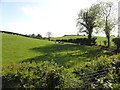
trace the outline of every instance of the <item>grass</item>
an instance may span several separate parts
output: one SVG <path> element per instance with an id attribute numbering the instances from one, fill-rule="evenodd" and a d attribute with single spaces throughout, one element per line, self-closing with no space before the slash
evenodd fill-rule
<path id="1" fill-rule="evenodd" d="M 105 37 L 96 36 L 97 38 L 97 45 L 103 45 L 104 47 L 104 45 L 103 41 L 107 41 L 107 38 Z M 114 42 L 113 44 L 112 40 L 114 38 L 116 37 L 110 37 L 111 46 L 114 46 Z"/>
<path id="2" fill-rule="evenodd" d="M 2 60 L 3 64 L 7 64 L 6 63 L 8 64 L 14 62 L 12 63 L 17 63 L 25 59 L 32 58 L 38 56 L 43 54 L 39 52 L 37 52 L 30 50 L 32 48 L 49 45 L 53 44 L 53 42 L 41 40 L 30 38 L 19 36 L 7 34 L 2 34 Z"/>
<path id="3" fill-rule="evenodd" d="M 77 66 L 75 65 L 81 64 L 85 62 L 89 62 L 93 60 L 97 60 L 100 56 L 106 55 L 107 51 L 103 50 L 99 50 L 97 49 L 93 46 L 85 46 L 73 44 L 72 43 L 56 44 L 55 43 L 51 41 L 41 40 L 25 37 L 13 35 L 6 34 L 2 34 L 2 44 L 3 52 L 2 50 L 3 58 L 2 56 L 3 64 L 18 63 L 28 61 L 35 61 L 39 63 L 39 62 L 44 61 L 54 61 L 60 65 L 62 65 L 68 67 Z"/>
<path id="4" fill-rule="evenodd" d="M 76 45 L 78 44 L 68 43 L 56 43 L 52 41 L 42 40 L 25 37 L 7 34 L 2 34 L 2 52 L 3 66 L 2 70 L 3 70 L 2 74 L 1 74 L 4 80 L 3 85 L 3 87 L 9 87 L 13 86 L 17 87 L 21 85 L 20 87 L 28 88 L 45 87 L 54 87 L 53 84 L 59 87 L 56 83 L 61 83 L 60 86 L 63 84 L 62 88 L 72 88 L 70 87 L 81 88 L 80 85 L 85 85 L 84 89 L 87 86 L 84 84 L 87 84 L 91 87 L 94 84 L 96 83 L 96 87 L 99 85 L 104 88 L 104 84 L 107 81 L 103 81 L 102 85 L 99 84 L 99 80 L 102 78 L 106 78 L 102 80 L 107 80 L 108 82 L 112 82 L 112 85 L 114 85 L 113 79 L 111 80 L 114 76 L 113 77 L 115 71 L 113 71 L 112 68 L 114 67 L 111 65 L 114 61 L 115 60 L 119 60 L 119 55 L 112 55 L 112 52 L 107 51 L 102 49 L 98 49 L 99 47 L 94 46 Z M 107 70 L 107 73 L 101 74 L 101 70 L 104 72 L 103 70 L 107 68 L 111 68 Z M 115 73 L 115 84 L 116 84 L 117 73 L 116 75 Z M 101 40 L 101 37 L 99 37 L 99 40 Z M 112 70 L 112 72 L 112 73 L 108 70 Z M 111 76 L 109 79 L 109 73 L 110 75 Z M 26 63 L 21 63 L 23 62 L 28 62 Z M 117 78 L 118 82 L 120 81 Z M 89 84 L 88 83 L 91 83 L 91 86 Z M 92 81 L 90 80 L 92 77 Z M 34 63 L 29 63 L 32 62 Z M 10 64 L 13 63 L 15 64 Z M 97 74 L 99 73 L 100 75 Z M 13 82 L 16 81 L 15 83 Z M 97 81 L 98 83 L 95 82 Z"/>
<path id="5" fill-rule="evenodd" d="M 52 60 L 59 64 L 59 65 L 68 66 L 70 67 L 81 63 L 84 62 L 90 61 L 96 59 L 97 57 L 105 54 L 105 51 L 101 50 L 97 50 L 96 48 L 88 46 L 83 46 L 72 44 L 55 44 L 51 45 L 43 47 L 32 48 L 31 50 L 35 51 L 36 52 L 40 52 L 44 54 L 33 58 L 27 59 L 29 60 L 23 60 L 26 61 L 34 61 L 38 62 L 42 61 L 46 61 L 46 60 L 50 61 Z"/>

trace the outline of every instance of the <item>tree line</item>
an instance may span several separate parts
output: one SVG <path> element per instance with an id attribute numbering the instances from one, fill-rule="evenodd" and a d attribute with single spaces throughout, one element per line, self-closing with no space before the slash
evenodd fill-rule
<path id="1" fill-rule="evenodd" d="M 26 33 L 26 35 L 13 32 L 5 31 L 0 31 L 0 33 L 4 33 L 9 34 L 21 36 L 34 38 L 38 39 L 42 39 L 42 35 L 38 34 L 37 35 L 33 34 L 32 34 L 27 35 Z"/>

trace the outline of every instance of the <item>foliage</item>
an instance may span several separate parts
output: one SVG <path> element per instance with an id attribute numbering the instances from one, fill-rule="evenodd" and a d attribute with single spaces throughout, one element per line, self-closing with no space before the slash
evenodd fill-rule
<path id="1" fill-rule="evenodd" d="M 79 76 L 79 80 L 81 81 L 79 88 L 80 87 L 85 90 L 98 89 L 110 89 L 117 90 L 115 89 L 119 90 L 117 89 L 120 88 L 120 80 L 119 82 L 120 76 L 119 77 L 120 73 L 120 66 L 118 67 L 116 67 L 117 64 L 113 61 L 117 59 L 115 58 L 120 56 L 120 55 L 116 56 L 118 55 L 115 56 L 110 58 L 104 57 L 99 58 L 99 60 L 86 63 L 77 68 L 75 68 L 73 73 L 75 73 L 78 78 Z"/>
<path id="2" fill-rule="evenodd" d="M 107 41 L 106 40 L 104 41 L 103 42 L 105 46 L 107 45 Z"/>
<path id="3" fill-rule="evenodd" d="M 63 74 L 64 68 L 57 65 L 56 63 L 52 62 L 46 62 L 48 61 L 44 62 L 38 64 L 34 62 L 32 63 L 27 62 L 25 63 L 17 64 L 7 65 L 3 67 L 3 88 L 11 88 L 9 87 L 18 88 L 55 88 L 57 87 L 62 88 L 62 86 L 64 82 L 64 77 L 62 76 Z"/>
<path id="4" fill-rule="evenodd" d="M 112 40 L 117 47 L 117 50 L 119 50 L 120 46 L 120 38 L 115 38 Z"/>
<path id="5" fill-rule="evenodd" d="M 56 44 L 53 42 L 41 40 L 37 40 L 35 39 L 17 36 L 12 35 L 12 36 L 4 34 L 3 35 L 3 40 L 6 40 L 3 44 L 6 45 L 3 50 L 4 52 L 3 57 L 4 57 L 10 53 L 11 57 L 9 55 L 9 61 L 5 61 L 9 63 L 10 60 L 16 63 L 16 61 L 20 62 L 20 60 L 15 60 L 20 58 L 15 57 L 16 54 L 17 56 L 21 55 L 22 58 L 22 55 L 26 57 L 28 51 L 25 51 L 25 49 L 29 49 L 29 53 L 33 52 L 34 53 L 30 54 L 32 57 L 29 57 L 27 60 L 23 59 L 21 60 L 23 63 L 8 65 L 10 64 L 6 65 L 4 63 L 3 70 L 3 87 L 6 87 L 6 84 L 8 87 L 17 88 L 19 87 L 24 88 L 53 88 L 61 88 L 59 89 L 68 88 L 83 88 L 83 90 L 87 88 L 87 89 L 92 88 L 90 89 L 99 88 L 106 89 L 111 88 L 115 89 L 119 88 L 119 71 L 113 70 L 115 69 L 113 68 L 118 69 L 119 63 L 114 63 L 114 60 L 118 60 L 120 59 L 120 55 L 116 56 L 115 56 L 110 59 L 104 54 L 108 52 L 107 51 L 99 50 L 91 46 L 78 45 L 69 43 L 60 44 Z M 6 49 L 10 52 L 5 55 L 5 47 L 11 46 L 12 45 L 15 47 L 14 52 L 17 48 L 14 46 L 18 46 L 22 50 L 21 54 L 15 53 L 14 54 L 15 59 L 10 59 L 12 58 L 12 54 L 10 50 L 13 50 L 13 48 L 13 47 Z M 104 74 L 98 75 L 94 75 L 96 74 L 104 72 L 104 71 L 108 71 Z M 37 54 L 37 56 L 33 56 L 33 54 Z M 104 70 L 108 68 L 110 68 L 108 70 Z M 18 48 L 16 50 L 20 51 Z M 92 78 L 91 79 L 91 80 L 88 79 Z"/>
<path id="6" fill-rule="evenodd" d="M 40 39 L 43 37 L 39 34 L 37 34 L 35 38 Z"/>
<path id="7" fill-rule="evenodd" d="M 99 4 L 95 4 L 93 5 L 89 8 L 81 10 L 79 14 L 78 13 L 77 26 L 79 26 L 80 32 L 86 32 L 84 33 L 88 34 L 88 39 L 91 39 L 92 38 L 92 34 L 93 30 L 95 27 L 99 27 L 101 25 L 98 25 L 97 21 L 98 21 L 100 17 L 99 12 L 100 14 L 100 8 Z M 83 29 L 86 28 L 85 30 Z"/>
<path id="8" fill-rule="evenodd" d="M 74 43 L 82 45 L 95 45 L 96 43 L 96 39 L 98 38 L 93 38 L 89 39 L 85 38 L 78 38 L 74 39 L 68 39 L 56 40 L 58 42 L 65 42 Z"/>
<path id="9" fill-rule="evenodd" d="M 68 36 L 58 37 L 52 38 L 50 39 L 54 41 L 57 40 L 63 40 L 74 39 L 78 39 L 76 38 L 80 39 L 83 38 L 87 38 L 87 36 L 82 36 L 78 35 L 80 36 Z M 107 41 L 106 37 L 94 36 L 93 37 L 93 38 L 97 38 L 96 41 L 96 45 L 102 45 L 103 46 L 104 45 L 104 41 Z M 112 41 L 113 38 L 116 38 L 111 36 L 110 40 L 111 44 L 111 46 L 114 46 L 114 43 Z"/>
<path id="10" fill-rule="evenodd" d="M 35 34 L 31 34 L 30 37 L 34 38 L 35 36 Z"/>
<path id="11" fill-rule="evenodd" d="M 103 29 L 106 35 L 106 36 L 108 43 L 108 47 L 110 47 L 110 34 L 112 30 L 115 26 L 115 18 L 113 18 L 112 14 L 113 16 L 112 11 L 113 6 L 112 8 L 113 4 L 112 2 L 100 2 L 101 9 L 101 13 L 102 17 L 101 19 L 103 22 Z"/>
<path id="12" fill-rule="evenodd" d="M 56 63 L 52 61 L 46 61 L 38 63 L 32 62 L 33 63 L 27 62 L 23 62 L 25 63 L 7 65 L 3 66 L 3 72 L 2 76 L 3 80 L 3 88 L 43 88 L 48 89 L 46 88 L 52 89 L 57 88 L 61 89 L 68 88 L 77 88 L 85 90 L 94 89 L 116 89 L 120 88 L 120 80 L 119 82 L 120 76 L 120 66 L 118 67 L 116 62 L 115 61 L 115 60 L 119 60 L 120 62 L 120 55 L 118 54 L 119 55 L 115 55 L 109 58 L 107 57 L 100 57 L 99 60 L 94 60 L 89 62 L 85 62 L 81 64 L 74 68 L 66 68 L 62 66 L 60 66 Z"/>
<path id="13" fill-rule="evenodd" d="M 48 38 L 48 40 L 50 40 L 52 33 L 51 32 L 47 32 L 46 35 Z"/>

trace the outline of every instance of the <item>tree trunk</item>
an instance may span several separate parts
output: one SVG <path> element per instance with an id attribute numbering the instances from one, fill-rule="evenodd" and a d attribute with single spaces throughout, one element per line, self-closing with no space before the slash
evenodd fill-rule
<path id="1" fill-rule="evenodd" d="M 90 44 L 91 46 L 91 40 L 92 36 L 90 32 L 88 35 L 89 42 L 87 42 L 89 46 Z"/>
<path id="2" fill-rule="evenodd" d="M 89 41 L 90 40 L 91 40 L 92 37 L 90 33 L 88 36 Z"/>
<path id="3" fill-rule="evenodd" d="M 50 37 L 48 39 L 50 42 Z"/>
<path id="4" fill-rule="evenodd" d="M 108 48 L 110 48 L 110 35 L 107 35 L 108 44 Z"/>

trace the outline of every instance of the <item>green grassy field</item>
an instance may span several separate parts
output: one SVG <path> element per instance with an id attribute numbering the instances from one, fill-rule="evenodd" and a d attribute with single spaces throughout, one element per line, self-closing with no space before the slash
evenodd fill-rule
<path id="1" fill-rule="evenodd" d="M 8 64 L 13 62 L 14 63 L 18 62 L 17 63 L 25 59 L 36 57 L 42 55 L 42 53 L 40 52 L 36 52 L 33 50 L 31 50 L 32 48 L 41 47 L 48 45 L 54 44 L 53 43 L 53 42 L 41 40 L 30 38 L 19 36 L 7 34 L 2 34 L 2 58 L 3 64 L 7 64 L 6 63 Z"/>
<path id="2" fill-rule="evenodd" d="M 88 61 L 95 60 L 99 57 L 105 55 L 107 51 L 103 50 L 99 50 L 97 49 L 93 46 L 82 46 L 70 43 L 58 44 L 53 43 L 55 42 L 45 40 L 41 40 L 30 38 L 19 36 L 6 34 L 2 34 L 2 53 L 2 58 L 3 64 L 15 63 L 19 63 L 25 61 L 34 61 L 38 62 L 43 61 L 49 61 L 53 60 L 54 61 L 60 65 L 67 66 L 72 66 Z"/>
<path id="3" fill-rule="evenodd" d="M 98 90 L 102 88 L 106 90 L 110 87 L 108 86 L 111 85 L 110 90 L 113 89 L 118 90 L 119 86 L 119 76 L 114 72 L 118 72 L 114 69 L 117 68 L 113 66 L 115 60 L 119 60 L 120 58 L 120 54 L 116 55 L 116 54 L 108 50 L 108 51 L 103 49 L 99 49 L 99 46 L 91 46 L 79 45 L 71 43 L 56 43 L 52 41 L 42 40 L 31 38 L 13 35 L 7 34 L 2 34 L 2 60 L 3 64 L 2 69 L 2 75 L 0 72 L 0 76 L 2 76 L 3 80 L 3 84 L 2 84 L 4 88 L 23 88 L 62 88 L 60 89 L 67 88 L 83 88 L 82 90 L 96 89 Z M 99 41 L 103 38 L 99 37 Z M 94 86 L 92 85 L 95 84 Z"/>

